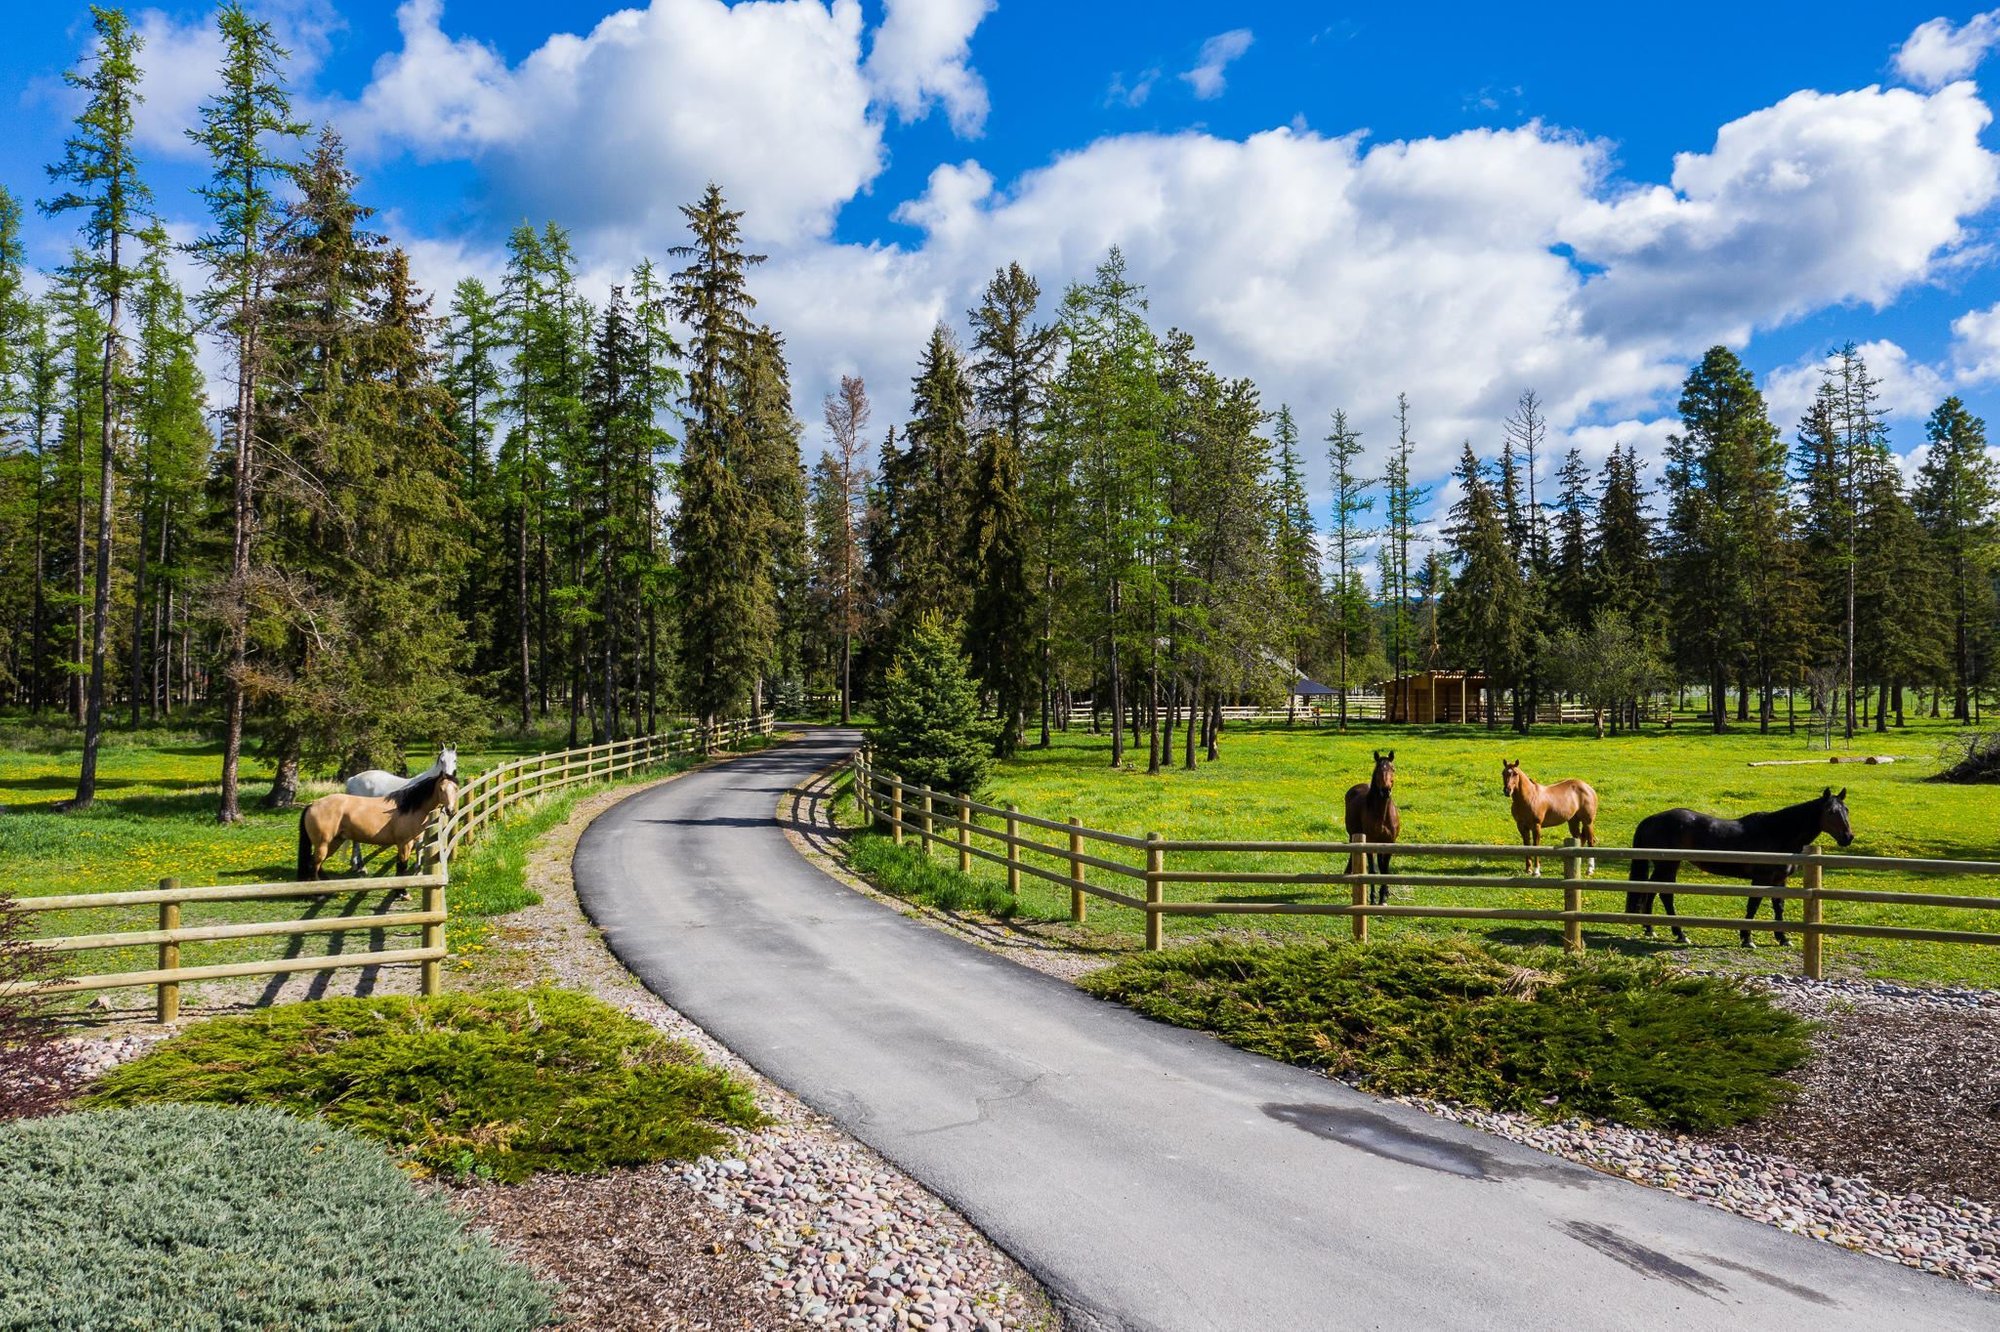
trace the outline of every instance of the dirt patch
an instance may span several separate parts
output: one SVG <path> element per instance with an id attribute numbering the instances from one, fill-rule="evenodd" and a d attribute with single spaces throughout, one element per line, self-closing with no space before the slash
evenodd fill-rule
<path id="1" fill-rule="evenodd" d="M 1721 1141 L 1792 1160 L 1818 1171 L 1862 1177 L 1882 1189 L 1940 1199 L 1956 1196 L 2000 1205 L 2000 1013 L 1781 992 L 1776 1001 L 1820 1022 L 1810 1062 L 1793 1076 L 1801 1090 L 1786 1109 L 1713 1137 Z"/>
<path id="2" fill-rule="evenodd" d="M 762 1283 L 756 1264 L 726 1216 L 675 1184 L 659 1167 L 588 1177 L 543 1175 L 518 1185 L 449 1190 L 448 1199 L 511 1254 L 562 1285 L 556 1306 L 565 1328 L 594 1332 L 619 1332 L 640 1328 L 674 1329 L 678 1332 L 715 1332 L 803 1327 Z"/>

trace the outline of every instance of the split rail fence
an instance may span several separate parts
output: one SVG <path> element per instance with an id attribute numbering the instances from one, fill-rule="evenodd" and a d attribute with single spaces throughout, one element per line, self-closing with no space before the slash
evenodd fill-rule
<path id="1" fill-rule="evenodd" d="M 682 754 L 701 752 L 772 732 L 773 716 L 654 734 L 514 759 L 474 776 L 462 785 L 454 815 L 435 818 L 423 834 L 420 873 L 400 876 L 359 876 L 328 880 L 184 887 L 169 877 L 153 889 L 15 899 L 12 908 L 23 913 L 126 911 L 149 906 L 157 909 L 157 927 L 28 939 L 30 946 L 56 954 L 153 946 L 156 966 L 9 984 L 0 991 L 55 995 L 136 987 L 154 988 L 156 1020 L 169 1023 L 178 1017 L 183 983 L 397 965 L 419 965 L 422 994 L 437 994 L 446 953 L 445 932 L 450 859 L 468 838 L 512 808 L 564 787 L 614 780 Z M 269 937 L 343 936 L 358 932 L 382 932 L 367 951 L 326 953 L 183 966 L 183 945 Z M 181 920 L 184 906 L 243 902 L 304 899 L 315 906 L 297 919 L 188 925 Z M 352 909 L 378 893 L 383 898 L 372 914 L 309 914 L 334 899 L 348 897 Z M 417 932 L 415 946 L 384 947 L 386 934 Z"/>
<path id="2" fill-rule="evenodd" d="M 1972 878 L 2000 890 L 2000 862 L 1830 855 L 1810 846 L 1803 854 L 1583 847 L 1570 838 L 1558 845 L 1297 842 L 1167 839 L 1154 832 L 1143 837 L 1086 827 L 1075 817 L 1059 821 L 940 792 L 881 771 L 864 751 L 853 763 L 858 812 L 902 843 L 908 835 L 955 853 L 960 872 L 970 872 L 974 858 L 1003 865 L 1009 893 L 1018 893 L 1022 874 L 1068 888 L 1071 920 L 1083 923 L 1090 897 L 1143 913 L 1146 948 L 1163 948 L 1166 919 L 1178 916 L 1265 915 L 1347 916 L 1356 941 L 1366 941 L 1373 917 L 1561 924 L 1566 949 L 1581 951 L 1584 924 L 1700 928 L 1800 935 L 1804 975 L 1824 977 L 1824 938 L 1839 937 L 2000 946 L 2000 930 L 1945 929 L 1830 921 L 1825 914 L 1827 904 L 1868 904 L 2000 913 L 2000 897 L 1826 886 L 1828 871 L 1888 872 Z M 1657 885 L 1585 878 L 1586 863 L 1665 860 L 1784 866 L 1790 871 L 1786 888 L 1689 881 Z M 1799 905 L 1791 920 L 1683 914 L 1674 917 L 1588 909 L 1584 894 L 1633 889 L 1669 890 L 1678 898 L 1772 898 Z M 1548 907 L 1476 906 L 1422 902 L 1370 904 L 1369 888 L 1524 890 L 1562 896 Z M 1386 852 L 1398 859 L 1503 859 L 1523 862 L 1514 874 L 1368 872 L 1364 857 Z M 1349 888 L 1350 901 L 1168 900 L 1168 893 L 1201 888 Z M 1292 858 L 1345 869 L 1249 870 L 1206 868 L 1169 869 L 1169 858 L 1245 856 Z M 1528 873 L 1534 860 L 1560 864 L 1559 878 Z M 1060 840 L 1039 839 L 1021 830 L 1056 834 Z M 1023 853 L 1042 856 L 1050 864 L 1029 863 Z M 1106 887 L 1103 875 L 1130 888 Z"/>

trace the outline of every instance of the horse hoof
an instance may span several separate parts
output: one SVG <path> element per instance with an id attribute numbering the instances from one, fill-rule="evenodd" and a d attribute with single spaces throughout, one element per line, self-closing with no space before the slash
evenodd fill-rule
<path id="1" fill-rule="evenodd" d="M 1676 930 L 1674 933 L 1676 943 L 1682 945 L 1686 945 L 1690 942 L 1688 937 L 1681 930 Z"/>
<path id="2" fill-rule="evenodd" d="M 1745 933 L 1740 935 L 1740 946 L 1747 949 L 1754 949 L 1757 945 L 1754 939 L 1749 934 Z"/>
<path id="3" fill-rule="evenodd" d="M 1789 947 L 1789 939 L 1787 935 L 1783 934 L 1778 934 L 1774 937 L 1778 947 Z"/>

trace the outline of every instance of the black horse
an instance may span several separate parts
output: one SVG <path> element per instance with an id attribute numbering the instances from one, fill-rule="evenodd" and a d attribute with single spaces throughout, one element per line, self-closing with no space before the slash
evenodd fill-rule
<path id="1" fill-rule="evenodd" d="M 1633 848 L 1800 853 L 1824 832 L 1844 848 L 1854 840 L 1843 789 L 1837 795 L 1828 786 L 1821 797 L 1775 811 L 1753 813 L 1729 820 L 1680 807 L 1646 817 L 1639 825 L 1632 842 Z M 1699 869 L 1722 878 L 1748 879 L 1753 886 L 1783 889 L 1788 878 L 1789 866 L 1695 861 Z M 1674 884 L 1684 863 L 1681 859 L 1633 860 L 1629 879 L 1634 883 Z M 1669 919 L 1676 916 L 1672 892 L 1635 890 L 1627 892 L 1626 913 L 1650 915 L 1656 892 Z M 1755 918 L 1762 896 L 1749 896 L 1744 919 Z M 1772 898 L 1773 919 L 1783 922 L 1782 898 Z M 1672 929 L 1677 942 L 1688 942 L 1677 922 Z M 1751 933 L 1740 931 L 1742 946 L 1752 946 Z M 1780 947 L 1789 943 L 1782 930 L 1775 935 Z M 1652 937 L 1654 928 L 1648 923 L 1644 935 Z"/>

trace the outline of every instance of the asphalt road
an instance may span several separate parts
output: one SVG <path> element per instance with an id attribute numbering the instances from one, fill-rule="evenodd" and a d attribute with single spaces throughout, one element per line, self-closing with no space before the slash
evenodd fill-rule
<path id="1" fill-rule="evenodd" d="M 736 760 L 626 799 L 589 828 L 574 858 L 578 894 L 619 958 L 651 989 L 747 1060 L 949 1201 L 1046 1284 L 1076 1327 L 1088 1329 L 1522 1328 L 2000 1328 L 2000 1300 L 1900 1266 L 1797 1237 L 1359 1094 L 1332 1081 L 1150 1021 L 910 920 L 830 879 L 796 852 L 773 816 L 780 795 L 852 747 L 839 733 L 821 732 L 804 742 Z"/>

